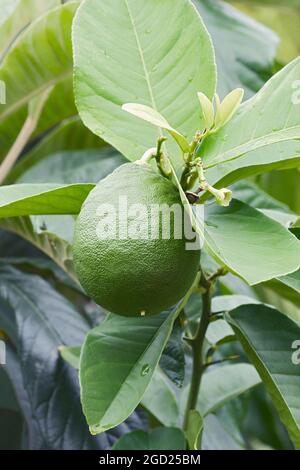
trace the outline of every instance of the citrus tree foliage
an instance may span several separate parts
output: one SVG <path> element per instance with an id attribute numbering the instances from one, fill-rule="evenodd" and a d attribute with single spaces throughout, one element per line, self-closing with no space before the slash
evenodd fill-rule
<path id="1" fill-rule="evenodd" d="M 0 41 L 0 79 L 6 86 L 6 104 L 0 104 L 0 339 L 6 343 L 7 363 L 0 375 L 0 417 L 16 423 L 16 432 L 9 434 L 13 446 L 35 449 L 236 449 L 268 447 L 300 449 L 299 352 L 300 261 L 299 220 L 291 205 L 272 188 L 268 172 L 289 169 L 295 176 L 300 160 L 299 56 L 276 72 L 275 55 L 279 39 L 274 32 L 220 0 L 109 0 L 57 1 L 1 0 Z M 162 150 L 156 154 L 159 170 L 175 185 L 191 223 L 203 241 L 199 275 L 179 303 L 153 317 L 120 317 L 95 305 L 81 287 L 74 268 L 72 251 L 74 224 L 83 204 L 97 183 L 126 161 L 135 162 L 159 140 Z M 196 208 L 205 206 L 205 221 L 197 219 Z M 289 177 L 281 179 L 282 187 L 289 191 Z M 0 445 L 6 434 L 0 428 Z M 194 384 L 202 378 L 199 392 Z M 247 1 L 243 11 L 251 11 Z"/>

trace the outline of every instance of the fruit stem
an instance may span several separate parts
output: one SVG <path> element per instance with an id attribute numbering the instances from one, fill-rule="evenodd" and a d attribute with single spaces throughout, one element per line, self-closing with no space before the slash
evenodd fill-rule
<path id="1" fill-rule="evenodd" d="M 192 354 L 193 360 L 192 373 L 189 393 L 186 406 L 183 428 L 186 430 L 188 422 L 189 411 L 196 409 L 197 401 L 203 374 L 205 367 L 205 363 L 203 357 L 203 346 L 206 333 L 209 323 L 211 311 L 212 283 L 206 279 L 203 273 L 201 274 L 200 284 L 203 289 L 202 300 L 202 313 L 198 329 L 194 337 L 189 342 L 192 348 Z"/>
<path id="2" fill-rule="evenodd" d="M 153 148 L 155 147 L 148 149 L 139 160 L 136 161 L 137 164 L 148 164 L 151 160 L 151 159 L 156 157 L 157 152 L 157 148 Z"/>
<path id="3" fill-rule="evenodd" d="M 169 178 L 171 174 L 171 170 L 169 162 L 167 158 L 162 151 L 162 147 L 163 143 L 167 140 L 164 136 L 158 137 L 156 148 L 151 148 L 145 152 L 141 158 L 134 163 L 141 165 L 145 164 L 149 164 L 152 159 L 156 159 L 157 166 L 159 170 L 163 176 Z"/>

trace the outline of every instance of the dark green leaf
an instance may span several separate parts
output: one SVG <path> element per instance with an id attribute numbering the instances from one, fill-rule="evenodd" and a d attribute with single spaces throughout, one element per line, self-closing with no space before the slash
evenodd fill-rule
<path id="1" fill-rule="evenodd" d="M 90 184 L 72 184 L 68 185 L 50 184 L 22 184 L 18 185 L 1 186 L 0 190 L 0 218 L 11 217 L 15 217 L 28 215 L 51 214 L 76 214 L 80 211 L 82 204 L 94 185 Z"/>
<path id="2" fill-rule="evenodd" d="M 59 294 L 46 282 L 36 276 L 21 273 L 13 268 L 0 266 L 0 325 L 5 328 L 16 350 L 9 349 L 7 368 L 9 374 L 29 429 L 29 449 L 90 449 L 109 448 L 114 442 L 116 438 L 131 430 L 144 427 L 137 413 L 112 434 L 108 433 L 93 439 L 89 434 L 80 405 L 78 377 L 76 371 L 70 368 L 59 356 L 58 347 L 65 344 L 81 344 L 90 324 L 75 309 L 70 303 Z"/>
<path id="3" fill-rule="evenodd" d="M 271 396 L 283 423 L 285 424 L 296 447 L 300 448 L 300 409 L 298 395 L 300 383 L 299 365 L 296 360 L 297 350 L 293 347 L 295 340 L 299 340 L 300 334 L 300 327 L 291 320 L 273 308 L 263 305 L 249 305 L 240 307 L 228 314 L 228 319 L 244 347 L 245 351 L 257 369 Z"/>
<path id="4" fill-rule="evenodd" d="M 160 359 L 160 365 L 164 372 L 175 385 L 179 387 L 182 387 L 185 375 L 185 360 L 183 346 L 182 333 L 182 329 L 180 324 L 178 320 L 174 323 L 174 327 L 170 337 Z"/>
<path id="5" fill-rule="evenodd" d="M 114 445 L 113 450 L 152 450 L 185 450 L 186 446 L 183 432 L 179 429 L 173 428 L 156 428 L 156 429 L 148 433 L 141 431 L 135 431 L 124 436 Z"/>

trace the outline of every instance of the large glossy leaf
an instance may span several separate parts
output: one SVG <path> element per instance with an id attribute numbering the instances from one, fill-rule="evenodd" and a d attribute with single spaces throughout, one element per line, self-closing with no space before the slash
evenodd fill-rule
<path id="1" fill-rule="evenodd" d="M 256 96 L 244 103 L 229 123 L 224 126 L 220 131 L 207 139 L 202 148 L 206 168 L 212 168 L 222 163 L 221 170 L 219 167 L 206 173 L 210 183 L 215 183 L 241 168 L 241 174 L 245 177 L 245 167 L 243 162 L 248 156 L 247 165 L 253 168 L 261 165 L 263 171 L 267 165 L 268 168 L 292 165 L 296 165 L 299 158 L 299 141 L 292 142 L 300 138 L 300 126 L 299 111 L 295 101 L 296 98 L 294 84 L 300 73 L 300 59 L 296 59 L 271 78 Z"/>
<path id="2" fill-rule="evenodd" d="M 196 93 L 202 90 L 209 98 L 213 95 L 215 88 L 215 67 L 213 51 L 210 38 L 198 14 L 189 0 L 150 0 L 142 3 L 138 0 L 114 0 L 110 2 L 100 2 L 96 0 L 85 0 L 79 9 L 75 19 L 73 33 L 75 72 L 75 90 L 77 105 L 82 119 L 89 128 L 120 151 L 131 160 L 140 158 L 146 149 L 154 146 L 160 133 L 156 128 L 124 112 L 120 107 L 126 103 L 140 103 L 151 107 L 162 114 L 172 126 L 191 139 L 201 123 L 201 113 Z M 179 163 L 177 147 L 168 141 L 170 156 L 178 167 Z"/>
<path id="3" fill-rule="evenodd" d="M 0 79 L 6 83 L 7 91 L 7 102 L 6 106 L 0 109 L 0 123 L 27 103 L 34 97 L 49 87 L 54 85 L 61 81 L 71 74 L 72 68 L 71 51 L 70 30 L 74 13 L 78 4 L 74 1 L 56 8 L 43 16 L 22 34 L 12 48 L 6 57 L 0 68 Z"/>
<path id="4" fill-rule="evenodd" d="M 87 335 L 81 354 L 80 367 L 81 398 L 84 413 L 92 433 L 97 434 L 114 427 L 126 419 L 140 402 L 150 382 L 163 350 L 170 335 L 175 320 L 191 294 L 189 291 L 180 304 L 173 309 L 154 316 L 129 318 L 111 314 L 97 327 Z"/>
<path id="5" fill-rule="evenodd" d="M 97 434 L 114 427 L 125 420 L 133 411 L 139 403 L 152 377 L 153 373 L 172 328 L 173 323 L 178 312 L 168 312 L 148 318 L 128 318 L 110 314 L 104 322 L 89 333 L 83 346 L 80 364 L 81 399 L 84 413 L 87 419 L 91 432 Z"/>
<path id="6" fill-rule="evenodd" d="M 47 10 L 55 7 L 60 4 L 60 0 L 1 0 L 0 3 L 1 14 L 0 25 L 0 57 L 5 53 L 18 34 L 36 18 Z"/>
<path id="7" fill-rule="evenodd" d="M 293 360 L 293 342 L 300 337 L 300 327 L 291 320 L 276 310 L 264 305 L 251 305 L 239 307 L 231 312 L 227 317 L 244 347 L 245 351 L 256 368 L 271 395 L 281 419 L 287 428 L 296 447 L 300 448 L 300 416 L 299 393 L 300 381 L 299 366 Z"/>
<path id="8" fill-rule="evenodd" d="M 108 448 L 125 432 L 143 427 L 143 423 L 137 414 L 133 415 L 129 421 L 113 432 L 94 438 L 90 436 L 80 407 L 78 378 L 76 372 L 63 362 L 58 353 L 58 347 L 63 344 L 80 344 L 90 326 L 88 322 L 76 311 L 74 307 L 59 294 L 46 282 L 39 277 L 21 273 L 14 268 L 0 266 L 0 324 L 7 332 L 15 349 L 9 354 L 7 368 L 28 426 L 29 434 L 29 447 L 33 449 L 95 449 Z"/>
<path id="9" fill-rule="evenodd" d="M 250 284 L 256 284 L 294 271 L 300 267 L 300 245 L 296 237 L 277 222 L 267 217 L 260 212 L 239 201 L 233 201 L 229 208 L 221 208 L 214 205 L 209 206 L 205 220 L 206 244 L 212 254 L 220 259 L 230 270 L 243 278 Z"/>
<path id="10" fill-rule="evenodd" d="M 212 37 L 216 53 L 216 57 L 218 68 L 218 92 L 222 97 L 229 93 L 233 89 L 241 86 L 245 89 L 246 97 L 250 97 L 255 92 L 259 90 L 271 73 L 279 39 L 271 30 L 254 21 L 226 3 L 219 0 L 193 0 L 196 6 L 200 12 L 208 29 Z"/>
<path id="11" fill-rule="evenodd" d="M 229 207 L 221 207 L 214 204 L 207 205 L 204 215 L 202 208 L 198 209 L 190 205 L 173 168 L 172 172 L 175 183 L 179 190 L 182 202 L 191 220 L 192 226 L 199 235 L 204 247 L 218 263 L 225 266 L 233 273 L 241 277 L 250 285 L 265 281 L 281 275 L 293 272 L 299 268 L 300 262 L 300 254 L 299 243 L 296 237 L 278 223 L 242 202 L 233 200 Z M 269 245 L 272 238 L 273 244 Z"/>
<path id="12" fill-rule="evenodd" d="M 61 185 L 60 184 L 26 184 L 3 186 L 0 189 L 0 218 L 22 216 L 26 215 L 51 214 L 77 214 L 80 210 L 82 204 L 85 199 L 94 185 L 86 184 L 79 184 Z"/>
<path id="13" fill-rule="evenodd" d="M 68 77 L 63 80 L 53 87 L 44 106 L 43 111 L 35 130 L 29 142 L 29 148 L 30 148 L 42 139 L 44 139 L 48 132 L 58 125 L 59 125 L 62 120 L 68 119 L 77 114 L 77 111 L 75 105 L 72 84 L 72 76 Z M 0 140 L 1 144 L 0 153 L 0 159 L 2 159 L 8 152 L 19 133 L 27 116 L 28 110 L 27 102 L 22 107 L 5 118 L 0 127 Z M 10 181 L 10 175 L 8 179 Z"/>
<path id="14" fill-rule="evenodd" d="M 58 123 L 59 121 L 76 113 L 72 89 L 72 61 L 71 30 L 72 20 L 78 3 L 70 2 L 58 7 L 41 17 L 25 30 L 18 38 L 0 66 L 0 80 L 5 81 L 7 92 L 6 105 L 0 108 L 0 139 L 1 147 L 0 156 L 3 157 L 15 139 L 26 117 L 28 104 L 30 100 L 50 87 L 53 87 L 36 132 L 39 133 Z"/>
<path id="15" fill-rule="evenodd" d="M 174 428 L 156 428 L 150 432 L 138 431 L 131 432 L 119 439 L 119 441 L 113 446 L 113 450 L 121 451 L 122 450 L 130 451 L 143 450 L 185 450 L 186 447 L 184 434 L 180 429 Z"/>
<path id="16" fill-rule="evenodd" d="M 154 372 L 151 381 L 144 394 L 141 402 L 142 406 L 148 410 L 159 422 L 165 426 L 176 426 L 179 415 L 179 409 L 177 399 L 169 382 L 158 366 Z M 60 347 L 60 353 L 64 360 L 74 368 L 79 370 L 80 362 L 81 347 L 64 347 Z"/>
<path id="17" fill-rule="evenodd" d="M 203 376 L 197 407 L 203 416 L 213 412 L 224 404 L 249 390 L 261 382 L 260 378 L 253 366 L 249 364 L 244 364 L 225 365 L 217 368 L 207 373 Z"/>

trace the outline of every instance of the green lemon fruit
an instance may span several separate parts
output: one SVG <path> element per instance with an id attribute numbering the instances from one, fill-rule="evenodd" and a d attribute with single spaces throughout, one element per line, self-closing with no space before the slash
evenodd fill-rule
<path id="1" fill-rule="evenodd" d="M 74 241 L 74 264 L 79 280 L 89 296 L 97 303 L 109 311 L 126 316 L 148 315 L 158 313 L 176 304 L 185 294 L 195 279 L 199 265 L 199 249 L 186 249 L 186 237 L 175 235 L 176 217 L 171 214 L 168 222 L 163 223 L 161 208 L 179 207 L 182 212 L 180 220 L 181 229 L 187 221 L 178 190 L 171 181 L 158 174 L 149 164 L 125 163 L 107 177 L 99 182 L 86 199 L 76 222 Z M 163 231 L 169 225 L 169 233 Z"/>

